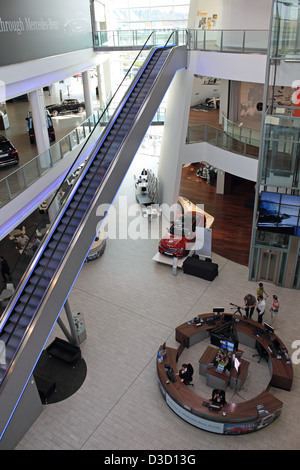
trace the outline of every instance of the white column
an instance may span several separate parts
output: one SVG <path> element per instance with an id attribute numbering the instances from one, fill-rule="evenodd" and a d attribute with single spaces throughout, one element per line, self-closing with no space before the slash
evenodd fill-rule
<path id="1" fill-rule="evenodd" d="M 102 76 L 101 70 L 101 66 L 99 64 L 97 67 L 97 76 L 98 92 L 98 96 L 100 107 L 100 109 L 104 109 L 103 101 L 102 86 L 101 76 Z"/>
<path id="2" fill-rule="evenodd" d="M 44 153 L 50 148 L 50 144 L 46 119 L 45 103 L 43 89 L 38 89 L 29 93 L 29 99 L 33 121 L 37 150 L 39 155 Z M 41 160 L 41 164 L 43 168 L 49 167 L 50 163 L 50 157 L 48 152 L 42 156 Z"/>
<path id="3" fill-rule="evenodd" d="M 224 194 L 225 177 L 226 173 L 225 172 L 221 170 L 217 170 L 216 190 L 216 194 Z"/>
<path id="4" fill-rule="evenodd" d="M 92 94 L 91 83 L 90 74 L 89 70 L 82 72 L 83 83 L 84 97 L 85 104 L 86 116 L 87 118 L 93 114 L 93 103 Z"/>
<path id="5" fill-rule="evenodd" d="M 167 206 L 172 206 L 178 199 L 182 168 L 181 156 L 185 156 L 184 148 L 186 140 L 187 127 L 189 118 L 190 106 L 194 79 L 193 72 L 194 68 L 192 64 L 189 70 L 182 70 L 177 72 L 168 91 L 167 100 L 167 106 L 159 164 L 158 173 L 158 178 L 160 186 L 160 203 Z M 168 218 L 166 207 L 162 206 L 163 214 Z M 193 61 L 191 53 L 191 61 Z"/>

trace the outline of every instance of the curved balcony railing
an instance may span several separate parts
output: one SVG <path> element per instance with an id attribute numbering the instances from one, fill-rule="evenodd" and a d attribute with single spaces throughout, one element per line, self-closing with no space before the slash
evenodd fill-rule
<path id="1" fill-rule="evenodd" d="M 223 129 L 214 128 L 214 127 L 203 124 L 202 125 L 190 126 L 189 125 L 186 139 L 186 143 L 189 144 L 205 142 L 223 149 L 232 152 L 245 156 L 256 159 L 258 159 L 259 153 L 259 146 L 246 143 L 247 142 L 241 142 L 227 134 Z"/>
<path id="2" fill-rule="evenodd" d="M 222 127 L 225 133 L 232 137 L 234 139 L 247 144 L 258 147 L 260 146 L 261 139 L 260 136 L 260 131 L 254 129 L 248 128 L 243 126 L 243 123 L 238 124 L 233 122 L 228 119 L 222 114 Z"/>
<path id="3" fill-rule="evenodd" d="M 267 54 L 268 40 L 269 30 L 236 30 L 178 29 L 176 32 L 176 45 L 187 45 L 190 50 L 248 53 L 256 53 Z M 148 35 L 150 30 L 118 30 L 108 31 L 98 31 L 94 32 L 94 48 L 106 50 L 119 49 L 132 49 L 139 48 Z M 151 45 L 160 45 L 168 36 L 172 30 L 156 30 L 151 38 Z"/>

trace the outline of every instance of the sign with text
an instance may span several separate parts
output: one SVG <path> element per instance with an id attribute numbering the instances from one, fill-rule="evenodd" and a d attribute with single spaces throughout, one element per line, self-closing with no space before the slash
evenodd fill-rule
<path id="1" fill-rule="evenodd" d="M 0 21 L 0 38 L 2 46 L 0 53 L 0 66 L 22 62 L 92 47 L 92 32 L 89 0 L 54 0 L 50 2 L 43 0 L 12 0 L 8 1 L 1 0 Z"/>

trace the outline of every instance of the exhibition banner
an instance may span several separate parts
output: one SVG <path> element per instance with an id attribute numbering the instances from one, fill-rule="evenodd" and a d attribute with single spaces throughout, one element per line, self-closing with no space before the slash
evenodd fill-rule
<path id="1" fill-rule="evenodd" d="M 1 0 L 0 21 L 0 38 L 2 47 L 0 53 L 0 66 L 7 65 L 75 51 L 82 49 L 93 47 L 90 6 L 89 0 L 54 0 L 50 2 L 43 0 L 13 0 L 7 1 Z"/>

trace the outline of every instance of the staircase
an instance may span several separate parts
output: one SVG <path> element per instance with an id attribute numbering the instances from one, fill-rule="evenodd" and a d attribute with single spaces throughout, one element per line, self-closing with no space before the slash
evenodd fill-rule
<path id="1" fill-rule="evenodd" d="M 15 292 L 14 297 L 6 309 L 0 321 L 0 340 L 5 342 L 6 364 L 0 366 L 0 436 L 2 437 L 41 353 L 66 301 L 87 254 L 94 240 L 104 215 L 100 209 L 102 205 L 111 204 L 147 130 L 177 70 L 186 68 L 187 54 L 185 46 L 177 47 L 156 47 L 151 50 L 137 77 L 126 93 L 103 133 L 97 142 L 84 170 L 78 179 L 56 219 L 53 223 Z"/>

